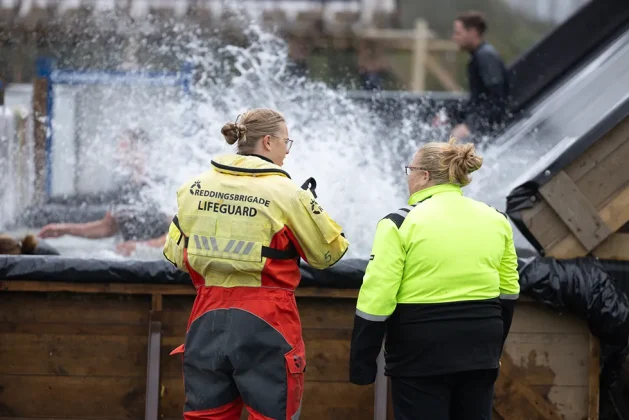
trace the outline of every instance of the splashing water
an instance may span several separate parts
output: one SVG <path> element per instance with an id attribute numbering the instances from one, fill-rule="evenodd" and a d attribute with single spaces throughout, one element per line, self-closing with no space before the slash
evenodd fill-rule
<path id="1" fill-rule="evenodd" d="M 233 152 L 232 148 L 226 145 L 219 130 L 225 122 L 234 121 L 238 114 L 255 107 L 270 107 L 281 111 L 286 117 L 289 127 L 289 136 L 296 140 L 284 166 L 298 185 L 311 176 L 317 180 L 319 201 L 344 228 L 352 244 L 349 256 L 368 256 L 375 225 L 379 219 L 405 202 L 405 195 L 400 188 L 402 177 L 396 177 L 394 171 L 404 174 L 399 168 L 391 168 L 393 147 L 372 147 L 380 141 L 378 128 L 382 126 L 366 108 L 358 106 L 341 92 L 332 90 L 321 83 L 292 76 L 289 71 L 286 45 L 277 37 L 253 26 L 246 32 L 251 42 L 247 47 L 225 46 L 214 53 L 198 54 L 195 50 L 199 44 L 194 42 L 191 51 L 180 58 L 192 62 L 200 71 L 200 80 L 218 80 L 218 83 L 198 83 L 193 92 L 195 97 L 193 121 L 199 130 L 192 136 L 184 139 L 174 135 L 166 137 L 161 145 L 163 152 L 176 149 L 179 153 L 157 153 L 155 168 L 170 167 L 176 171 L 168 174 L 168 190 L 173 191 L 182 180 L 209 167 L 209 160 L 218 153 Z M 226 72 L 223 64 L 228 60 L 237 71 L 235 76 Z M 174 193 L 161 202 L 164 207 L 172 208 Z"/>
<path id="2" fill-rule="evenodd" d="M 126 127 L 141 126 L 152 138 L 147 158 L 149 179 L 160 179 L 138 194 L 139 201 L 155 200 L 166 213 L 173 214 L 176 209 L 175 191 L 184 181 L 210 168 L 210 160 L 219 153 L 231 153 L 235 150 L 224 142 L 220 130 L 224 123 L 235 120 L 236 116 L 250 108 L 269 107 L 282 111 L 288 123 L 290 136 L 295 142 L 283 167 L 299 185 L 312 175 L 317 181 L 317 192 L 320 203 L 343 227 L 352 244 L 348 255 L 363 257 L 369 253 L 377 220 L 406 202 L 404 174 L 400 165 L 392 166 L 396 145 L 393 138 L 382 138 L 383 122 L 365 107 L 353 102 L 343 92 L 330 89 L 323 83 L 293 76 L 290 71 L 287 45 L 279 38 L 251 24 L 246 32 L 249 42 L 247 46 L 219 46 L 216 40 L 200 39 L 194 30 L 180 31 L 175 39 L 160 47 L 160 53 L 168 52 L 193 65 L 195 82 L 189 95 L 175 95 L 172 91 L 133 86 L 78 87 L 85 97 L 79 120 L 74 122 L 80 141 L 79 157 L 68 151 L 71 141 L 57 137 L 53 152 L 57 158 L 53 166 L 57 194 L 83 194 L 115 188 L 115 179 L 120 178 L 112 138 Z M 57 134 L 73 123 L 70 118 L 63 119 L 60 109 L 52 126 Z M 58 239 L 48 241 L 54 246 Z"/>
<path id="3" fill-rule="evenodd" d="M 248 41 L 246 46 L 222 45 L 219 39 L 203 37 L 197 28 L 175 24 L 163 43 L 151 51 L 154 56 L 174 57 L 178 62 L 190 62 L 194 69 L 194 80 L 189 93 L 143 86 L 120 86 L 76 87 L 72 94 L 82 99 L 79 115 L 67 116 L 62 108 L 58 109 L 52 126 L 56 133 L 69 132 L 64 138 L 60 133 L 53 149 L 54 194 L 86 194 L 116 188 L 115 179 L 120 178 L 112 140 L 118 132 L 131 126 L 143 127 L 152 139 L 146 161 L 149 179 L 156 180 L 138 194 L 138 202 L 153 201 L 168 215 L 176 211 L 175 191 L 184 181 L 210 168 L 210 160 L 216 155 L 235 151 L 223 141 L 220 130 L 224 123 L 235 120 L 236 116 L 250 108 L 267 107 L 282 111 L 288 123 L 290 136 L 295 141 L 284 167 L 298 185 L 311 176 L 317 179 L 319 202 L 343 227 L 351 244 L 348 256 L 365 258 L 369 254 L 376 224 L 382 217 L 407 203 L 406 178 L 402 167 L 425 140 L 446 140 L 446 132 L 433 131 L 418 119 L 418 105 L 411 106 L 395 121 L 386 121 L 366 106 L 354 102 L 341 90 L 333 90 L 322 83 L 291 74 L 287 45 L 278 37 L 249 22 L 245 31 Z M 63 248 L 64 255 L 118 258 L 111 250 L 113 243 L 109 238 L 92 247 L 93 241 L 66 237 L 48 241 L 51 245 Z M 145 258 L 159 258 L 161 249 L 145 253 Z M 123 30 L 139 33 L 138 27 L 125 26 Z M 77 151 L 72 134 L 79 138 Z M 82 251 L 66 252 L 74 246 Z M 134 258 L 143 258 L 140 251 Z"/>

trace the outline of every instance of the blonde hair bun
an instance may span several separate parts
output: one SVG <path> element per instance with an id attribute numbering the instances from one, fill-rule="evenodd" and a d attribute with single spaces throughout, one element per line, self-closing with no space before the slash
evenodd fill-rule
<path id="1" fill-rule="evenodd" d="M 474 143 L 456 144 L 457 138 L 452 138 L 447 142 L 430 142 L 425 144 L 421 147 L 416 155 L 416 164 L 422 168 L 429 172 L 431 179 L 435 185 L 449 183 L 465 186 L 471 182 L 470 174 L 480 168 L 483 162 L 483 158 L 477 155 Z"/>
<path id="2" fill-rule="evenodd" d="M 457 139 L 453 137 L 449 141 L 444 151 L 444 162 L 448 167 L 449 182 L 465 186 L 471 182 L 469 174 L 477 170 L 482 166 L 483 158 L 477 155 L 474 143 L 456 144 Z"/>

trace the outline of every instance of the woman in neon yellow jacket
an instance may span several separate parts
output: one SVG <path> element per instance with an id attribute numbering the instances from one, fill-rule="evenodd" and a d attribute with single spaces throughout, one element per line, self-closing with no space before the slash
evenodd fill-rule
<path id="1" fill-rule="evenodd" d="M 386 332 L 385 355 L 385 374 L 391 377 L 393 403 L 396 420 L 425 419 L 491 419 L 493 386 L 498 374 L 500 354 L 511 324 L 515 300 L 519 294 L 517 262 L 511 225 L 506 217 L 488 205 L 463 196 L 461 188 L 470 182 L 469 174 L 480 168 L 483 159 L 476 155 L 473 144 L 456 145 L 452 140 L 448 143 L 430 143 L 423 146 L 414 157 L 412 164 L 406 167 L 410 196 L 408 206 L 391 213 L 378 223 L 372 253 L 358 298 L 350 357 L 350 380 L 357 384 L 372 384 L 376 375 L 376 361 Z"/>
<path id="2" fill-rule="evenodd" d="M 244 404 L 252 420 L 273 419 L 299 419 L 304 384 L 306 355 L 294 292 L 300 281 L 299 257 L 315 268 L 326 269 L 343 257 L 349 245 L 340 228 L 318 204 L 310 190 L 299 188 L 281 167 L 292 143 L 283 116 L 271 109 L 254 109 L 225 125 L 221 131 L 229 144 L 237 144 L 238 153 L 222 156 L 212 161 L 210 169 L 185 183 L 177 192 L 178 211 L 170 227 L 164 249 L 164 256 L 177 267 L 189 273 L 198 292 L 189 321 L 185 343 L 172 353 L 183 353 L 183 371 L 186 395 L 185 420 L 207 419 L 238 420 Z"/>

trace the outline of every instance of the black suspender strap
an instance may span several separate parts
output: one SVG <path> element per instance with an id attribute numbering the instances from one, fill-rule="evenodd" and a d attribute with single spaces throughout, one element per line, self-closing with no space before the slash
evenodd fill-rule
<path id="1" fill-rule="evenodd" d="M 299 255 L 295 247 L 291 244 L 288 250 L 281 250 L 264 246 L 262 248 L 262 256 L 266 258 L 274 259 L 279 260 L 288 260 L 293 259 L 299 257 Z"/>

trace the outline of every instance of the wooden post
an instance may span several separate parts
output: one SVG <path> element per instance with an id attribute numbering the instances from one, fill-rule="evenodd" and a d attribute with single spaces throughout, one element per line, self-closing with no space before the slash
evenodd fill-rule
<path id="1" fill-rule="evenodd" d="M 426 22 L 421 19 L 417 19 L 415 26 L 412 61 L 411 74 L 411 83 L 410 90 L 416 92 L 421 92 L 425 90 L 426 59 L 428 51 L 428 27 Z"/>
<path id="2" fill-rule="evenodd" d="M 152 297 L 152 308 L 150 314 L 148 344 L 147 367 L 146 398 L 145 403 L 145 420 L 158 420 L 160 417 L 159 413 L 160 399 L 160 388 L 161 382 L 160 377 L 160 373 L 162 322 L 162 295 L 155 293 Z"/>
<path id="3" fill-rule="evenodd" d="M 599 418 L 600 379 L 600 343 L 597 338 L 590 334 L 590 339 L 589 376 L 589 382 L 588 386 L 589 390 L 588 395 L 588 420 L 598 420 Z"/>
<path id="4" fill-rule="evenodd" d="M 554 177 L 539 189 L 541 194 L 568 228 L 581 243 L 588 253 L 610 236 L 613 233 L 601 218 L 596 208 L 588 199 L 570 177 L 563 171 L 559 171 Z"/>
<path id="5" fill-rule="evenodd" d="M 50 165 L 50 147 L 48 135 L 50 112 L 50 106 L 52 98 L 52 88 L 50 84 L 50 77 L 52 69 L 52 63 L 50 59 L 46 58 L 38 58 L 36 64 L 36 75 L 33 87 L 33 112 L 35 172 L 35 189 L 34 200 L 39 203 L 43 202 L 47 195 L 49 189 L 50 175 L 49 171 Z"/>
<path id="6" fill-rule="evenodd" d="M 0 106 L 4 106 L 5 104 L 5 91 L 6 87 L 5 83 L 5 79 L 4 77 L 0 77 Z"/>
<path id="7" fill-rule="evenodd" d="M 384 366 L 385 368 L 384 347 L 377 358 L 377 368 L 378 366 L 374 390 L 374 420 L 387 420 L 388 387 L 388 382 L 384 373 L 385 371 Z"/>

